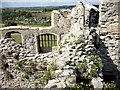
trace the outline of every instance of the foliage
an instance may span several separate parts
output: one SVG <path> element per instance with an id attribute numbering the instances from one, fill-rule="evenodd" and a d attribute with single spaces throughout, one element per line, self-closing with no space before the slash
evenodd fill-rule
<path id="1" fill-rule="evenodd" d="M 33 71 L 32 73 L 32 68 L 26 67 L 25 66 L 22 70 L 22 72 L 26 73 L 24 74 L 32 75 Z"/>
<path id="2" fill-rule="evenodd" d="M 38 25 L 39 27 L 42 26 L 50 26 L 51 24 L 51 20 L 50 16 L 51 18 L 51 13 L 47 11 L 45 12 L 37 13 L 39 12 L 33 12 L 25 10 L 9 10 L 5 9 L 3 10 L 2 11 L 2 23 L 6 25 L 3 26 L 7 27 L 5 26 L 10 26 L 25 25 Z"/>
<path id="3" fill-rule="evenodd" d="M 64 44 L 66 44 L 70 42 L 65 39 Z"/>
<path id="4" fill-rule="evenodd" d="M 46 70 L 46 63 L 41 61 L 38 65 L 38 69 L 41 70 Z"/>
<path id="5" fill-rule="evenodd" d="M 5 70 L 5 73 L 4 71 L 6 79 L 8 80 L 13 79 L 13 77 L 11 73 L 9 71 Z"/>
<path id="6" fill-rule="evenodd" d="M 83 62 L 79 63 L 77 63 L 78 72 L 80 73 L 79 78 L 81 78 L 81 80 L 84 80 L 80 82 L 86 83 L 86 80 L 90 80 L 94 77 L 97 77 L 98 76 L 98 72 L 101 71 L 103 66 L 102 61 L 100 57 L 96 55 L 91 55 L 90 57 L 89 55 L 89 60 L 84 59 Z M 89 81 L 88 83 L 90 83 Z"/>
<path id="7" fill-rule="evenodd" d="M 26 17 L 27 18 L 32 17 L 32 14 L 29 12 L 24 11 L 20 11 L 8 10 L 4 10 L 3 9 L 2 14 L 3 18 L 2 16 L 3 21 L 8 20 L 13 20 L 13 18 L 22 17 Z"/>
<path id="8" fill-rule="evenodd" d="M 16 23 L 12 21 L 13 22 L 7 21 L 9 22 L 6 22 L 4 26 L 6 27 L 9 26 L 17 26 L 17 23 Z"/>
<path id="9" fill-rule="evenodd" d="M 67 88 L 70 90 L 93 90 L 93 88 L 90 84 L 78 83 L 77 83 L 73 86 Z"/>
<path id="10" fill-rule="evenodd" d="M 19 55 L 17 54 L 13 54 L 13 58 L 17 60 L 19 59 Z"/>
<path id="11" fill-rule="evenodd" d="M 41 79 L 41 81 L 44 83 L 42 84 L 46 84 L 51 78 L 52 80 L 52 75 L 50 70 L 46 70 L 44 73 L 44 74 Z"/>
<path id="12" fill-rule="evenodd" d="M 22 67 L 20 68 L 23 73 L 28 75 L 32 75 L 33 74 L 37 71 L 35 62 L 31 61 L 30 60 L 27 64 L 27 66 L 25 65 L 23 65 L 27 67 Z"/>
<path id="13" fill-rule="evenodd" d="M 49 65 L 48 64 L 47 70 L 54 71 L 57 69 L 56 61 L 55 59 L 54 63 L 53 63 Z"/>
<path id="14" fill-rule="evenodd" d="M 99 68 L 97 69 L 102 69 L 103 66 L 101 58 L 97 55 L 91 55 L 89 59 L 90 62 L 93 61 L 95 66 L 98 67 L 95 69 Z"/>
<path id="15" fill-rule="evenodd" d="M 5 63 L 4 62 L 0 60 L 0 67 L 3 67 Z"/>
<path id="16" fill-rule="evenodd" d="M 79 39 L 75 41 L 75 44 L 79 44 L 84 42 L 84 38 L 82 37 L 83 36 L 79 37 Z"/>
<path id="17" fill-rule="evenodd" d="M 19 63 L 21 62 L 17 60 L 15 63 L 15 65 L 16 67 L 14 68 L 18 69 L 22 68 L 22 63 Z"/>
<path id="18" fill-rule="evenodd" d="M 0 60 L 0 68 L 4 70 L 5 70 L 5 62 Z"/>
<path id="19" fill-rule="evenodd" d="M 58 53 L 61 54 L 62 54 L 62 53 L 61 49 L 58 49 Z"/>
<path id="20" fill-rule="evenodd" d="M 11 50 L 7 50 L 5 51 L 6 55 L 10 55 L 8 56 L 12 55 L 12 51 Z"/>
<path id="21" fill-rule="evenodd" d="M 110 83 L 105 83 L 104 85 L 104 89 L 108 89 L 115 90 L 119 90 L 116 86 L 115 82 L 108 82 Z"/>
<path id="22" fill-rule="evenodd" d="M 47 82 L 53 78 L 54 78 L 54 72 L 57 68 L 56 63 L 56 59 L 55 62 L 51 63 L 53 64 L 48 65 L 47 69 L 44 73 L 41 79 L 42 83 L 42 84 L 46 84 Z"/>

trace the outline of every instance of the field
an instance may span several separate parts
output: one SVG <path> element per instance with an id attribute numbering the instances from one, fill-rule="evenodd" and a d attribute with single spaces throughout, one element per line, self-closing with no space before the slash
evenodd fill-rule
<path id="1" fill-rule="evenodd" d="M 18 43 L 22 43 L 22 41 L 21 34 L 16 33 L 12 33 L 14 34 L 11 34 L 11 38 L 12 38 Z"/>
<path id="2" fill-rule="evenodd" d="M 47 26 L 43 26 L 35 24 L 34 25 L 30 25 L 20 24 L 16 25 L 18 26 L 22 26 L 33 27 L 40 28 L 49 27 Z"/>
<path id="3" fill-rule="evenodd" d="M 46 11 L 48 12 L 33 12 L 32 15 L 38 17 L 51 17 L 51 11 Z"/>
<path id="4" fill-rule="evenodd" d="M 1 29 L 4 25 L 4 24 L 0 22 L 0 27 Z"/>

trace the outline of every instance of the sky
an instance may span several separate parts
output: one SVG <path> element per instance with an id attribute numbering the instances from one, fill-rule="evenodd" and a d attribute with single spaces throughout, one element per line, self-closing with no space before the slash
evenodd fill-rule
<path id="1" fill-rule="evenodd" d="M 78 1 L 82 1 L 87 2 L 94 4 L 99 4 L 99 0 L 0 0 L 0 7 L 4 8 L 7 7 L 32 7 L 47 6 L 55 6 L 70 5 L 75 5 Z"/>

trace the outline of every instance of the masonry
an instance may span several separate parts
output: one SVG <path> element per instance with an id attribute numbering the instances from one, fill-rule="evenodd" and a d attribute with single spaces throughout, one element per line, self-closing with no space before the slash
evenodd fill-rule
<path id="1" fill-rule="evenodd" d="M 103 70 L 103 72 L 107 73 L 107 75 L 111 75 L 112 73 L 114 77 L 115 75 L 118 81 L 118 77 L 120 80 L 120 74 L 117 73 L 120 71 L 120 1 L 118 0 L 119 1 L 110 0 L 112 1 L 106 0 L 101 0 L 100 9 L 100 21 L 99 19 L 100 27 L 100 35 L 101 43 L 100 41 L 101 47 L 102 48 L 104 48 L 100 51 L 102 51 L 101 56 L 103 59 L 104 65 L 105 63 Z M 106 76 L 108 77 L 110 76 Z M 113 78 L 112 76 L 111 78 Z"/>
<path id="2" fill-rule="evenodd" d="M 51 34 L 56 36 L 57 38 L 57 46 L 59 46 L 59 43 L 62 37 L 66 32 L 67 34 L 71 27 L 70 21 L 71 23 L 71 19 L 67 17 L 71 12 L 71 10 L 69 9 L 64 9 L 62 10 L 56 10 L 52 11 L 51 16 L 51 20 L 52 20 L 51 22 L 52 26 L 45 28 L 32 28 L 21 26 L 14 26 L 2 28 L 0 30 L 0 38 L 10 38 L 10 34 L 16 32 L 16 33 L 20 33 L 21 35 L 22 41 L 22 45 L 28 50 L 32 52 L 30 53 L 41 53 L 41 49 L 43 52 L 52 51 L 52 50 L 51 46 L 50 48 L 40 48 L 39 36 L 43 34 Z M 85 22 L 81 23 L 82 27 L 86 26 L 87 27 L 91 26 L 89 22 L 90 21 L 93 19 L 89 19 L 93 17 L 94 18 L 97 16 L 93 14 L 99 13 L 98 12 L 98 9 L 97 11 L 93 9 L 94 11 L 95 12 L 91 13 L 92 7 L 91 9 L 86 7 L 86 8 L 82 17 L 83 17 L 83 20 L 85 17 Z M 52 48 L 55 50 L 58 50 L 56 49 Z M 95 24 L 94 22 L 93 24 Z M 94 15 L 91 15 L 92 14 Z"/>
<path id="3" fill-rule="evenodd" d="M 58 41 L 57 40 L 57 44 L 58 44 L 60 36 L 65 30 L 63 29 L 52 26 L 47 28 L 31 28 L 20 26 L 14 26 L 10 27 L 4 28 L 0 30 L 0 38 L 10 38 L 10 34 L 13 33 L 20 33 L 21 35 L 22 41 L 22 45 L 28 50 L 32 52 L 30 53 L 39 53 L 39 48 L 40 50 L 38 43 L 39 42 L 38 39 L 40 35 L 45 34 L 51 34 L 56 36 Z"/>
<path id="4" fill-rule="evenodd" d="M 114 0 L 109 2 L 109 0 L 101 0 L 100 8 L 99 12 L 100 11 L 99 19 L 100 31 L 99 35 L 101 40 L 101 46 L 104 49 L 101 54 L 104 52 L 105 53 L 107 53 L 101 56 L 104 58 L 106 69 L 105 71 L 108 71 L 112 72 L 115 70 L 114 69 L 110 69 L 110 67 L 113 68 L 111 64 L 113 64 L 117 65 L 117 69 L 120 70 L 120 49 L 120 11 L 120 5 L 119 7 L 120 2 L 115 2 Z M 8 27 L 0 29 L 0 38 L 10 37 L 9 36 L 9 34 L 13 32 L 17 32 L 21 34 L 22 40 L 22 45 L 28 50 L 32 53 L 40 53 L 40 47 L 39 36 L 43 34 L 52 34 L 56 36 L 57 38 L 57 44 L 56 51 L 59 46 L 59 43 L 61 39 L 64 34 L 68 33 L 71 27 L 72 27 L 70 21 L 71 23 L 71 19 L 69 18 L 68 17 L 71 12 L 72 11 L 68 9 L 65 9 L 61 10 L 56 10 L 52 11 L 51 22 L 52 26 L 47 28 L 32 28 L 20 26 L 10 27 Z M 98 18 L 98 10 L 95 9 L 97 8 L 88 8 L 85 5 L 83 14 L 82 16 L 85 21 L 81 23 L 82 27 L 98 27 L 93 25 L 97 25 L 98 24 L 90 21 L 98 21 L 93 18 Z M 95 11 L 92 13 L 91 12 L 93 10 Z M 111 61 L 114 63 L 109 63 Z M 92 15 L 91 17 L 91 13 Z M 48 51 L 50 51 L 49 49 Z M 74 34 L 74 31 L 73 32 Z M 108 67 L 108 70 L 107 69 Z"/>
<path id="5" fill-rule="evenodd" d="M 43 28 L 31 28 L 19 26 L 15 27 L 8 27 L 0 29 L 0 36 L 1 40 L 3 38 L 10 37 L 10 33 L 15 32 L 17 32 L 21 34 L 22 38 L 22 46 L 32 54 L 40 53 L 40 43 L 39 36 L 43 34 L 51 34 L 57 36 L 57 46 L 55 50 L 60 49 L 59 53 L 61 54 L 57 56 L 57 70 L 55 70 L 55 77 L 53 80 L 49 80 L 48 84 L 44 87 L 49 88 L 57 85 L 57 87 L 64 88 L 65 88 L 67 84 L 69 86 L 76 83 L 77 82 L 76 69 L 78 63 L 79 65 L 81 61 L 84 64 L 84 60 L 88 60 L 89 61 L 90 55 L 91 55 L 95 52 L 98 52 L 98 56 L 103 59 L 102 60 L 104 65 L 103 70 L 102 69 L 104 75 L 107 79 L 105 80 L 112 79 L 120 83 L 120 73 L 119 75 L 120 69 L 120 8 L 120 2 L 114 2 L 113 0 L 109 1 L 105 0 L 101 0 L 100 6 L 100 10 L 99 10 L 92 6 L 81 2 L 76 5 L 72 10 L 66 9 L 58 10 L 54 10 L 52 13 L 52 18 L 51 16 L 52 23 L 51 21 L 52 25 L 51 27 Z M 97 35 L 96 38 L 92 37 L 91 32 L 93 26 L 95 30 L 96 29 L 97 33 L 95 35 Z M 87 69 L 90 69 L 91 62 L 89 62 L 88 65 L 84 65 L 86 66 L 87 66 Z M 39 54 L 40 56 L 35 59 L 40 61 L 39 58 L 41 58 L 41 55 Z M 98 19 L 99 18 L 99 25 L 98 23 Z M 98 15 L 99 11 L 100 12 L 99 16 Z M 84 42 L 83 40 L 84 37 Z M 94 41 L 94 46 L 93 44 Z M 29 54 L 28 57 L 29 59 Z M 98 60 L 100 59 L 95 59 Z M 94 36 L 94 32 L 93 35 Z"/>

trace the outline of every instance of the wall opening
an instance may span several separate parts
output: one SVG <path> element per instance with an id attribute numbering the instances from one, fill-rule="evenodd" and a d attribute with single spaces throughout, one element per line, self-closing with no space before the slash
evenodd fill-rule
<path id="1" fill-rule="evenodd" d="M 99 11 L 96 11 L 93 9 L 90 10 L 89 23 L 89 28 L 93 27 L 97 27 L 98 26 L 99 16 Z"/>
<path id="2" fill-rule="evenodd" d="M 52 34 L 42 34 L 37 37 L 38 47 L 38 52 L 40 53 L 44 53 L 51 52 L 52 51 L 52 47 L 55 46 L 57 46 L 57 36 Z"/>
<path id="3" fill-rule="evenodd" d="M 17 32 L 13 32 L 15 31 L 6 33 L 5 38 L 13 38 L 17 43 L 22 44 L 22 40 L 21 33 Z"/>

